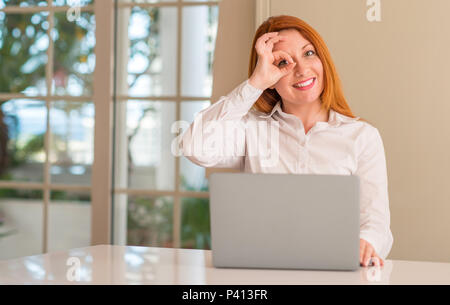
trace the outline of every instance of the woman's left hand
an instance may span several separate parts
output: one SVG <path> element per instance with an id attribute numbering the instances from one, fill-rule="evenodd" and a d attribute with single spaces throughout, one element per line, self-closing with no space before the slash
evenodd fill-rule
<path id="1" fill-rule="evenodd" d="M 360 265 L 366 268 L 369 264 L 371 258 L 372 259 L 373 265 L 376 266 L 383 266 L 384 264 L 383 260 L 377 255 L 373 247 L 370 243 L 363 239 L 360 239 Z"/>

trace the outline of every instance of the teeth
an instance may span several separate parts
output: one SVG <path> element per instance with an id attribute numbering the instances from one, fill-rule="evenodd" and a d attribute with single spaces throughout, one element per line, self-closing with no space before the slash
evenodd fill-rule
<path id="1" fill-rule="evenodd" d="M 313 78 L 309 80 L 308 81 L 303 83 L 295 84 L 294 87 L 304 87 L 310 85 L 314 80 L 314 78 Z"/>

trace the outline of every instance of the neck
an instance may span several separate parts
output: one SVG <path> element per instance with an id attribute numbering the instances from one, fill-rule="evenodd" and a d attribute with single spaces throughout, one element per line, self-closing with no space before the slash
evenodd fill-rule
<path id="1" fill-rule="evenodd" d="M 300 119 L 305 127 L 312 126 L 317 122 L 321 121 L 324 122 L 328 122 L 328 114 L 325 110 L 321 109 L 321 105 L 320 100 L 318 100 L 312 103 L 302 104 L 303 105 L 282 102 L 282 108 L 283 112 L 288 113 L 294 115 Z"/>

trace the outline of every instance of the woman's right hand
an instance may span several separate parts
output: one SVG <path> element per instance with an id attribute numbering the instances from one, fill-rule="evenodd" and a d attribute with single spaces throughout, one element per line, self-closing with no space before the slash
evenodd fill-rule
<path id="1" fill-rule="evenodd" d="M 255 44 L 255 49 L 258 56 L 257 64 L 249 80 L 251 86 L 264 90 L 276 84 L 278 80 L 286 75 L 295 67 L 296 63 L 294 63 L 291 56 L 287 53 L 281 50 L 272 52 L 274 44 L 285 39 L 285 36 L 279 35 L 279 32 L 269 32 L 259 37 Z"/>

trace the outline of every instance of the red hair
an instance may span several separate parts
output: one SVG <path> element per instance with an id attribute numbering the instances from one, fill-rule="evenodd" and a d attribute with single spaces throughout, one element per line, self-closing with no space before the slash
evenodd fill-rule
<path id="1" fill-rule="evenodd" d="M 264 34 L 270 32 L 277 32 L 288 29 L 295 29 L 307 40 L 314 46 L 316 53 L 322 62 L 324 79 L 324 88 L 320 96 L 321 102 L 321 108 L 328 112 L 330 108 L 339 113 L 349 117 L 355 118 L 350 108 L 347 103 L 342 90 L 342 85 L 333 62 L 329 51 L 324 41 L 316 30 L 315 30 L 308 24 L 299 18 L 285 15 L 275 16 L 270 17 L 260 25 L 256 32 L 253 40 L 248 73 L 250 78 L 256 66 L 258 56 L 255 49 L 255 45 L 258 38 Z M 267 113 L 270 113 L 275 105 L 281 98 L 275 89 L 266 89 L 253 106 L 256 110 Z"/>

